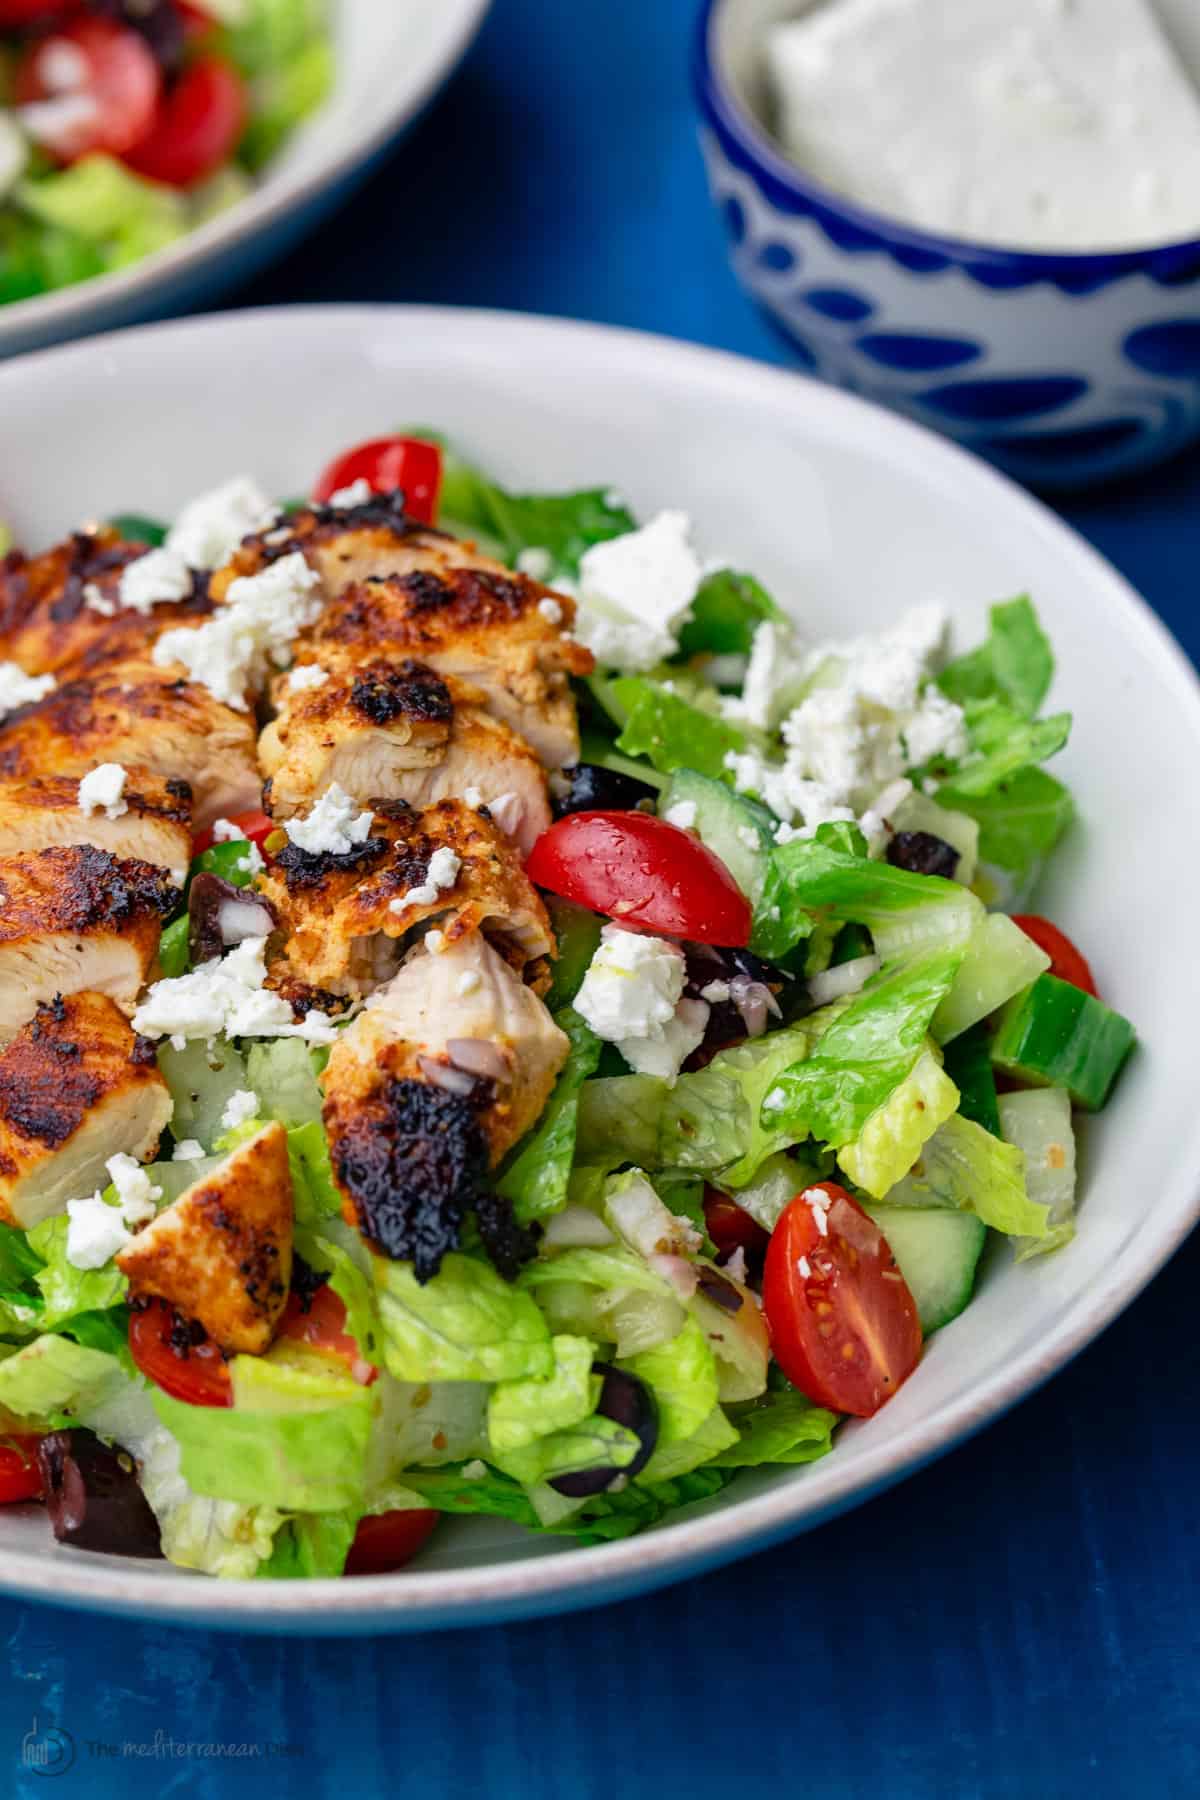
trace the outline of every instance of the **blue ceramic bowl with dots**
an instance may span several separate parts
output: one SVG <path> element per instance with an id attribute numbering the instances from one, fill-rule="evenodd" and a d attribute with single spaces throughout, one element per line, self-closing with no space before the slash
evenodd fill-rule
<path id="1" fill-rule="evenodd" d="M 799 0 L 704 0 L 695 47 L 695 78 L 701 114 L 701 140 L 713 196 L 725 222 L 738 278 L 804 369 L 938 428 L 1032 486 L 1074 487 L 1127 474 L 1160 461 L 1200 437 L 1200 239 L 1120 253 L 1028 253 L 939 236 L 879 215 L 825 188 L 788 160 L 770 134 L 761 52 L 769 27 L 801 10 Z"/>

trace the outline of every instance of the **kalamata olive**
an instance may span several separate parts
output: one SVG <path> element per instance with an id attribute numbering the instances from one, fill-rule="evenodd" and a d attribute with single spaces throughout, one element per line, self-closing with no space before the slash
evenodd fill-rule
<path id="1" fill-rule="evenodd" d="M 156 60 L 168 75 L 176 73 L 182 62 L 185 43 L 184 20 L 172 0 L 92 0 L 91 10 L 98 12 L 137 32 L 143 37 Z"/>
<path id="2" fill-rule="evenodd" d="M 90 1430 L 77 1428 L 50 1433 L 40 1441 L 37 1453 L 49 1518 L 57 1540 L 75 1547 L 125 1556 L 161 1557 L 159 1524 L 138 1483 L 134 1458 L 118 1446 L 107 1446 Z"/>
<path id="3" fill-rule="evenodd" d="M 190 886 L 188 900 L 189 924 L 189 954 L 194 967 L 221 957 L 229 947 L 250 937 L 268 936 L 275 927 L 275 910 L 263 896 L 228 881 L 209 871 L 203 871 L 195 876 Z"/>
<path id="4" fill-rule="evenodd" d="M 730 1314 L 736 1314 L 744 1305 L 744 1295 L 733 1282 L 713 1269 L 701 1269 L 696 1290 L 717 1307 Z"/>
<path id="5" fill-rule="evenodd" d="M 570 784 L 566 797 L 555 801 L 554 809 L 557 817 L 581 811 L 602 811 L 633 810 L 646 801 L 653 804 L 657 801 L 657 790 L 650 784 L 630 775 L 594 764 L 580 763 L 563 772 Z"/>
<path id="6" fill-rule="evenodd" d="M 684 944 L 686 964 L 686 993 L 689 998 L 703 998 L 711 1007 L 703 1044 L 683 1066 L 689 1070 L 701 1067 L 720 1049 L 758 1035 L 772 1023 L 781 1021 L 798 984 L 790 974 L 743 948 L 720 948 L 697 943 Z"/>
<path id="7" fill-rule="evenodd" d="M 959 862 L 959 852 L 954 846 L 933 834 L 922 831 L 898 832 L 889 842 L 886 853 L 887 861 L 896 867 L 920 874 L 953 878 Z"/>
<path id="8" fill-rule="evenodd" d="M 634 1478 L 645 1467 L 653 1452 L 658 1438 L 658 1413 L 652 1394 L 640 1380 L 609 1364 L 596 1362 L 592 1370 L 603 1378 L 596 1412 L 633 1431 L 640 1439 L 640 1447 L 632 1462 L 621 1469 L 599 1467 L 574 1472 L 551 1479 L 549 1485 L 569 1498 L 589 1497 Z"/>

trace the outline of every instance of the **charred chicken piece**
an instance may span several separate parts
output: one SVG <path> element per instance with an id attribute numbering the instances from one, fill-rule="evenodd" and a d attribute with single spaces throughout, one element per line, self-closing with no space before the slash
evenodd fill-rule
<path id="1" fill-rule="evenodd" d="M 12 712 L 0 727 L 0 778 L 30 778 L 50 772 L 79 778 L 103 762 L 114 762 L 156 774 L 165 780 L 186 781 L 192 789 L 194 829 L 202 830 L 214 821 L 259 806 L 261 795 L 252 719 L 221 704 L 205 689 L 145 660 L 119 663 L 62 685 L 39 701 Z"/>
<path id="2" fill-rule="evenodd" d="M 92 845 L 116 856 L 141 860 L 166 869 L 175 884 L 183 884 L 192 854 L 191 790 L 187 781 L 167 780 L 146 770 L 130 768 L 122 798 L 125 812 L 111 820 L 103 808 L 86 814 L 78 803 L 79 778 L 63 775 L 0 778 L 0 856 L 59 845 Z"/>
<path id="3" fill-rule="evenodd" d="M 106 1186 L 105 1162 L 119 1152 L 143 1161 L 153 1153 L 172 1112 L 172 1101 L 149 1041 L 136 1037 L 123 1013 L 108 996 L 86 991 L 42 1005 L 0 1054 L 0 1217 L 25 1231 L 64 1209 L 68 1200 Z"/>
<path id="4" fill-rule="evenodd" d="M 283 988 L 288 981 L 310 984 L 345 998 L 362 998 L 395 974 L 414 929 L 432 920 L 448 945 L 481 931 L 518 975 L 541 989 L 548 981 L 547 957 L 554 955 L 554 941 L 543 903 L 524 874 L 512 846 L 489 819 L 457 800 L 444 800 L 419 812 L 397 801 L 377 806 L 369 837 L 346 855 L 310 854 L 290 844 L 275 855 L 258 888 L 274 908 L 284 939 L 280 956 L 272 965 L 272 986 Z M 441 886 L 432 877 L 448 877 Z"/>
<path id="5" fill-rule="evenodd" d="M 542 1003 L 479 933 L 473 933 L 435 954 L 418 950 L 339 1037 L 322 1078 L 332 1163 L 349 1218 L 384 1255 L 413 1262 L 418 1278 L 427 1280 L 457 1241 L 466 1212 L 474 1208 L 482 1237 L 502 1273 L 512 1274 L 529 1249 L 499 1197 L 487 1191 L 486 1174 L 541 1115 L 570 1046 Z"/>
<path id="6" fill-rule="evenodd" d="M 283 820 L 307 809 L 335 781 L 362 806 L 373 800 L 404 800 L 417 808 L 476 789 L 482 799 L 498 801 L 497 820 L 526 853 L 551 820 L 545 770 L 523 739 L 478 706 L 468 702 L 459 683 L 444 681 L 424 665 L 407 661 L 391 664 L 375 661 L 331 675 L 320 687 L 296 690 L 285 675 L 277 686 L 280 714 L 260 735 L 259 759 L 269 783 L 272 815 Z"/>
<path id="7" fill-rule="evenodd" d="M 155 959 L 163 920 L 180 899 L 164 870 L 139 860 L 121 859 L 91 846 L 70 846 L 0 857 L 0 1044 L 7 1043 L 47 1002 L 86 991 L 109 996 L 124 1013 L 131 1014 L 139 991 Z"/>
<path id="8" fill-rule="evenodd" d="M 82 532 L 32 559 L 15 552 L 0 561 L 0 657 L 17 662 L 30 674 L 56 673 L 61 679 L 129 656 L 148 656 L 156 637 L 174 625 L 199 621 L 212 611 L 205 575 L 194 576 L 192 591 L 181 600 L 161 603 L 145 613 L 121 605 L 122 571 L 145 553 L 146 545 L 126 542 L 112 528 L 102 527 L 92 532 Z"/>
<path id="9" fill-rule="evenodd" d="M 187 1318 L 196 1320 L 225 1352 L 260 1353 L 267 1349 L 288 1296 L 292 1267 L 294 1216 L 286 1131 L 274 1121 L 238 1147 L 219 1168 L 195 1183 L 153 1219 L 116 1258 L 135 1298 L 156 1297 L 165 1300 Z"/>

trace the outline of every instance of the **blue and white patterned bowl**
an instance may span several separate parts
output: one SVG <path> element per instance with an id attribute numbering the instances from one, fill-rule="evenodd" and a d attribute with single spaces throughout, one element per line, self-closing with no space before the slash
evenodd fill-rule
<path id="1" fill-rule="evenodd" d="M 730 235 L 734 271 L 805 369 L 887 405 L 952 436 L 1033 486 L 1077 486 L 1130 472 L 1164 459 L 1200 436 L 1200 239 L 1118 254 L 1031 254 L 942 237 L 898 223 L 829 192 L 788 160 L 763 127 L 760 52 L 765 30 L 797 10 L 797 0 L 704 0 L 696 45 L 695 70 L 709 183 Z"/>

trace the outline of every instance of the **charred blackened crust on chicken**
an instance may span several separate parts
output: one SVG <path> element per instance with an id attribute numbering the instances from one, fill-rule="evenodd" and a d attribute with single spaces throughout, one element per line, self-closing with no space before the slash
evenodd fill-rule
<path id="1" fill-rule="evenodd" d="M 346 852 L 337 853 L 326 851 L 310 852 L 289 841 L 273 856 L 275 870 L 281 871 L 289 892 L 317 888 L 330 876 L 366 869 L 379 860 L 389 848 L 388 841 L 381 837 L 371 836 L 354 845 Z M 423 873 L 416 878 L 423 879 Z"/>
<path id="2" fill-rule="evenodd" d="M 0 858 L 0 893 L 6 901 L 0 908 L 0 938 L 23 935 L 34 927 L 86 931 L 124 926 L 153 914 L 164 917 L 176 908 L 181 896 L 164 869 L 137 859 L 121 859 L 91 845 L 54 846 L 26 855 Z"/>
<path id="3" fill-rule="evenodd" d="M 342 1187 L 351 1198 L 362 1233 L 387 1257 L 411 1262 L 418 1281 L 424 1283 L 437 1273 L 445 1254 L 459 1243 L 464 1219 L 474 1209 L 484 1244 L 500 1272 L 510 1279 L 535 1250 L 532 1236 L 516 1224 L 509 1201 L 487 1190 L 488 1145 L 473 1101 L 417 1079 L 390 1079 L 353 1114 L 332 1144 L 334 1167 Z"/>
<path id="4" fill-rule="evenodd" d="M 297 510 L 262 532 L 248 536 L 234 555 L 232 566 L 239 572 L 243 563 L 258 567 L 298 552 L 302 553 L 334 539 L 347 531 L 382 531 L 397 539 L 418 536 L 443 539 L 448 535 L 405 514 L 403 490 L 373 495 L 371 499 L 354 506 L 338 507 L 313 503 Z"/>
<path id="5" fill-rule="evenodd" d="M 380 661 L 369 664 L 355 677 L 350 694 L 350 704 L 373 724 L 387 725 L 400 716 L 438 723 L 449 721 L 453 715 L 453 706 L 449 690 L 444 681 L 425 665 L 409 659 L 396 664 Z"/>

